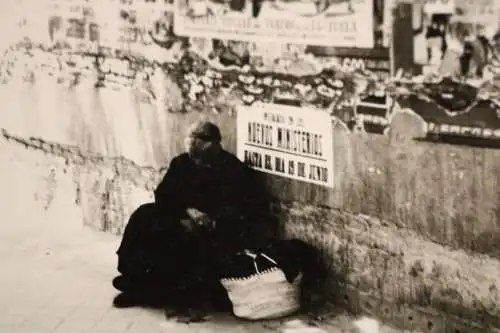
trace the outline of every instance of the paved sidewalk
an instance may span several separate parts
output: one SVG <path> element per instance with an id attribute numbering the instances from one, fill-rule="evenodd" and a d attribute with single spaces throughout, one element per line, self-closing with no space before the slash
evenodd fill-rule
<path id="1" fill-rule="evenodd" d="M 41 222 L 37 222 L 29 226 L 20 226 L 16 228 L 6 223 L 1 224 L 0 261 L 3 267 L 0 276 L 0 333 L 70 333 L 91 332 L 95 333 L 134 332 L 244 332 L 275 331 L 260 324 L 245 324 L 229 317 L 215 318 L 208 323 L 187 325 L 165 320 L 162 312 L 137 308 L 118 310 L 111 307 L 111 300 L 116 293 L 110 283 L 115 273 L 115 260 L 114 251 L 120 238 L 80 228 L 71 231 L 60 228 L 48 227 Z"/>

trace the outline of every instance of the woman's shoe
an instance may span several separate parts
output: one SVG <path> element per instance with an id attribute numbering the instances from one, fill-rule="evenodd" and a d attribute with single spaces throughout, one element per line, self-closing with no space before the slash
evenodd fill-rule
<path id="1" fill-rule="evenodd" d="M 134 295 L 133 294 L 123 293 L 119 293 L 113 300 L 113 306 L 116 308 L 127 308 L 131 307 L 140 306 L 141 304 L 140 300 Z"/>
<path id="2" fill-rule="evenodd" d="M 112 280 L 112 284 L 114 288 L 122 292 L 125 291 L 126 287 L 125 284 L 125 277 L 121 275 L 116 277 Z"/>
<path id="3" fill-rule="evenodd" d="M 144 282 L 137 278 L 134 279 L 133 277 L 126 275 L 120 275 L 115 277 L 112 281 L 112 283 L 113 287 L 119 291 L 124 292 L 133 292 L 138 289 L 140 285 Z"/>

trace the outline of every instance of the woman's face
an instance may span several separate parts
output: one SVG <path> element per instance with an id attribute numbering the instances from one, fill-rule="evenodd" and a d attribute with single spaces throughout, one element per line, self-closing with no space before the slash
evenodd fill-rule
<path id="1" fill-rule="evenodd" d="M 210 149 L 212 143 L 208 141 L 201 139 L 195 135 L 191 134 L 190 132 L 185 139 L 185 148 L 190 157 L 194 158 L 195 159 L 202 159 L 207 151 Z"/>

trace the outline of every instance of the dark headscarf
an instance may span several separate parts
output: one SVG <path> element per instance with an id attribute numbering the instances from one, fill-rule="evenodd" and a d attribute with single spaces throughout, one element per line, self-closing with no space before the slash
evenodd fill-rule
<path id="1" fill-rule="evenodd" d="M 220 143 L 221 139 L 221 133 L 219 127 L 213 123 L 208 121 L 201 121 L 192 125 L 189 130 L 189 135 L 203 140 L 218 143 Z"/>

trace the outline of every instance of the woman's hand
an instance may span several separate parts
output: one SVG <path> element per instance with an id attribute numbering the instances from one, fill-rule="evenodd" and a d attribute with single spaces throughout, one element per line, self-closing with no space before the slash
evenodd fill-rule
<path id="1" fill-rule="evenodd" d="M 202 212 L 195 208 L 188 208 L 186 211 L 188 215 L 195 224 L 200 227 L 205 227 L 210 229 L 214 229 L 215 227 L 215 221 L 209 218 L 209 217 L 206 213 Z"/>

